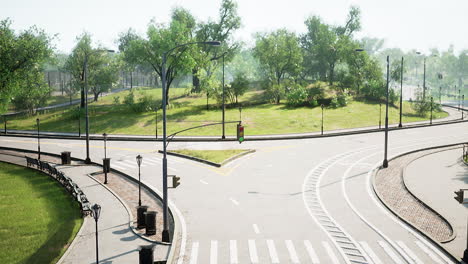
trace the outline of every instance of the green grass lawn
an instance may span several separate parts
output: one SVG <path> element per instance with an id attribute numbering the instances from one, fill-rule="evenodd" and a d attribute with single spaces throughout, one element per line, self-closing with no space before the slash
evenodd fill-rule
<path id="1" fill-rule="evenodd" d="M 320 131 L 321 121 L 321 107 L 309 107 L 289 108 L 283 104 L 261 103 L 263 99 L 261 91 L 252 91 L 240 98 L 240 102 L 244 105 L 242 109 L 242 121 L 245 127 L 245 136 L 252 135 L 313 132 Z M 90 132 L 100 134 L 131 134 L 152 135 L 156 134 L 155 119 L 155 112 L 135 113 L 126 105 L 122 103 L 125 96 L 130 91 L 124 91 L 102 98 L 89 105 L 90 121 Z M 210 108 L 206 111 L 206 97 L 202 95 L 194 95 L 186 96 L 187 89 L 179 88 L 170 88 L 170 105 L 167 110 L 168 132 L 170 134 L 187 128 L 221 121 L 222 115 L 221 107 L 215 105 L 215 99 L 209 99 Z M 379 122 L 379 104 L 356 101 L 351 101 L 348 106 L 335 109 L 329 108 L 324 108 L 324 130 L 330 130 L 371 126 L 377 126 Z M 75 114 L 77 107 L 70 109 L 48 111 L 38 116 L 41 120 L 41 131 L 78 132 L 78 115 Z M 19 117 L 15 120 L 9 120 L 8 129 L 35 130 L 36 116 L 31 117 Z M 416 115 L 409 102 L 404 102 L 403 109 L 403 123 L 417 121 L 428 120 L 430 116 L 422 117 Z M 221 135 L 222 131 L 221 125 L 217 125 L 185 132 L 180 135 Z M 239 108 L 227 106 L 226 111 L 226 121 L 236 121 L 240 119 Z M 399 122 L 399 109 L 395 107 L 389 107 L 389 121 L 391 125 Z M 141 89 L 146 93 L 159 100 L 161 96 L 161 89 Z M 236 124 L 226 124 L 226 135 L 236 135 Z M 158 136 L 162 133 L 161 111 L 158 111 Z M 444 112 L 436 112 L 433 119 L 442 118 L 448 115 Z M 85 126 L 83 113 L 81 120 L 81 131 L 83 132 Z M 382 110 L 382 124 L 384 123 L 385 109 L 383 105 Z M 115 104 L 114 97 L 119 97 L 121 103 Z"/>
<path id="2" fill-rule="evenodd" d="M 220 150 L 192 150 L 183 149 L 179 150 L 171 150 L 170 152 L 178 153 L 181 154 L 206 160 L 216 163 L 221 163 L 229 158 L 233 157 L 234 156 L 247 151 L 247 150 L 240 149 Z"/>
<path id="3" fill-rule="evenodd" d="M 81 226 L 83 221 L 79 207 L 58 183 L 45 174 L 22 167 L 4 163 L 0 163 L 0 181 L 3 185 L 0 189 L 0 205 L 1 209 L 0 220 L 0 257 L 1 263 L 56 263 L 73 239 Z"/>

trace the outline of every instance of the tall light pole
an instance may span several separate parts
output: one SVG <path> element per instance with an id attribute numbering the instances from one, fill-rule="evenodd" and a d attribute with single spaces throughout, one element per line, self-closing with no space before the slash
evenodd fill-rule
<path id="1" fill-rule="evenodd" d="M 385 139 L 384 154 L 383 167 L 386 168 L 388 167 L 387 153 L 388 149 L 388 113 L 389 93 L 389 56 L 387 56 L 387 69 L 386 88 L 386 108 L 385 127 Z"/>
<path id="2" fill-rule="evenodd" d="M 220 58 L 222 58 L 222 91 L 223 89 L 222 98 L 222 139 L 225 139 L 225 56 L 227 52 L 224 52 L 223 54 L 217 57 L 212 58 L 211 60 L 216 60 Z"/>
<path id="3" fill-rule="evenodd" d="M 163 53 L 162 56 L 162 93 L 163 103 L 162 101 L 163 113 L 163 167 L 163 221 L 162 242 L 170 242 L 170 239 L 168 227 L 168 202 L 167 167 L 167 147 L 166 112 L 166 106 L 167 102 L 166 93 L 166 64 L 167 56 L 174 50 L 180 47 L 196 44 L 202 44 L 206 45 L 219 46 L 221 43 L 218 41 L 209 41 L 205 42 L 192 42 L 178 45 Z"/>
<path id="4" fill-rule="evenodd" d="M 462 121 L 464 118 L 464 95 L 462 95 Z"/>
<path id="5" fill-rule="evenodd" d="M 401 75 L 400 73 L 401 81 L 400 99 L 400 105 L 399 122 L 399 126 L 401 129 L 402 125 L 402 105 L 403 95 L 402 97 L 403 91 L 403 73 L 404 57 L 402 57 L 401 60 Z"/>
<path id="6" fill-rule="evenodd" d="M 424 66 L 423 83 L 423 101 L 425 101 L 426 85 L 426 58 L 428 57 L 424 56 Z M 420 55 L 423 53 L 419 52 L 416 52 L 416 54 Z M 438 56 L 434 54 L 430 56 L 437 57 L 435 56 Z"/>
<path id="7" fill-rule="evenodd" d="M 103 136 L 104 146 L 104 154 L 103 165 L 105 177 L 104 184 L 107 184 L 107 173 L 109 172 L 110 166 L 110 159 L 107 158 L 106 153 L 107 152 L 106 148 L 107 134 L 105 133 L 101 136 Z"/>
<path id="8" fill-rule="evenodd" d="M 98 204 L 94 204 L 91 209 L 92 209 L 92 213 L 94 220 L 95 218 L 96 228 L 96 234 L 95 232 L 96 240 L 96 264 L 100 263 L 99 262 L 99 255 L 98 238 L 98 220 L 100 216 L 101 208 L 102 207 Z"/>
<path id="9" fill-rule="evenodd" d="M 84 56 L 84 68 L 83 66 L 84 71 L 84 75 L 85 103 L 85 119 L 86 139 L 86 156 L 85 163 L 90 165 L 91 161 L 89 155 L 89 123 L 88 102 L 87 71 L 88 57 L 89 57 L 91 53 L 96 53 L 105 51 L 113 53 L 115 51 L 113 50 L 94 50 L 93 52 L 89 53 L 86 52 Z"/>
<path id="10" fill-rule="evenodd" d="M 139 154 L 136 158 L 137 163 L 138 167 L 138 180 L 139 196 L 139 201 L 138 203 L 140 207 L 141 205 L 141 180 L 140 175 L 141 177 L 141 172 L 140 168 L 142 161 L 143 157 L 140 155 Z"/>
<path id="11" fill-rule="evenodd" d="M 36 119 L 37 127 L 37 134 L 38 150 L 38 159 L 39 161 L 41 156 L 40 145 L 40 119 L 38 118 Z"/>
<path id="12" fill-rule="evenodd" d="M 430 112 L 430 125 L 432 125 L 433 115 L 433 98 L 431 95 L 431 99 Z"/>
<path id="13" fill-rule="evenodd" d="M 460 109 L 461 103 L 461 91 L 459 88 L 458 93 L 459 91 L 458 99 L 459 97 L 458 104 L 458 111 L 462 110 Z"/>
<path id="14" fill-rule="evenodd" d="M 323 131 L 324 117 L 324 104 L 321 104 L 321 135 L 323 135 Z"/>

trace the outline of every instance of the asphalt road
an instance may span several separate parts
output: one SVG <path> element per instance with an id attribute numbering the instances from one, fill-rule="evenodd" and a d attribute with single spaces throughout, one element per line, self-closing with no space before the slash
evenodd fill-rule
<path id="1" fill-rule="evenodd" d="M 299 140 L 245 142 L 240 145 L 234 142 L 217 143 L 170 143 L 169 148 L 217 149 L 232 148 L 253 149 L 257 151 L 220 168 L 215 168 L 188 160 L 168 156 L 169 174 L 175 174 L 181 177 L 181 185 L 176 189 L 169 189 L 169 197 L 181 215 L 182 231 L 179 263 L 349 263 L 453 263 L 428 242 L 394 217 L 378 202 L 370 187 L 370 178 L 374 169 L 382 164 L 384 132 L 370 134 Z M 161 143 L 135 142 L 108 142 L 107 149 L 113 167 L 137 177 L 136 155 L 143 154 L 142 179 L 161 190 L 162 180 L 161 155 L 156 152 L 163 147 Z M 468 141 L 468 123 L 394 131 L 389 134 L 389 158 L 400 153 L 427 147 Z M 41 143 L 41 150 L 47 152 L 71 151 L 74 157 L 85 158 L 85 141 L 43 139 Z M 0 137 L 0 145 L 20 148 L 37 149 L 37 140 L 28 138 Z M 104 156 L 102 142 L 91 141 L 91 160 L 98 161 Z M 448 195 L 452 195 L 452 190 L 447 190 Z"/>

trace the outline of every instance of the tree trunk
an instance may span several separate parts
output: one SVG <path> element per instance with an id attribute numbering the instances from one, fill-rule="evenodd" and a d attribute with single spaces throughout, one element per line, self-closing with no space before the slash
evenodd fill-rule
<path id="1" fill-rule="evenodd" d="M 191 93 L 196 93 L 200 92 L 200 80 L 197 74 L 198 73 L 198 69 L 194 68 L 193 70 L 192 68 L 192 85 L 193 85 Z"/>
<path id="2" fill-rule="evenodd" d="M 131 70 L 130 75 L 130 90 L 133 90 L 133 73 Z"/>
<path id="3" fill-rule="evenodd" d="M 81 92 L 81 107 L 84 108 L 85 106 L 85 98 L 84 87 L 82 87 Z"/>
<path id="4" fill-rule="evenodd" d="M 100 92 L 98 93 L 94 93 L 94 101 L 97 102 L 99 97 Z"/>

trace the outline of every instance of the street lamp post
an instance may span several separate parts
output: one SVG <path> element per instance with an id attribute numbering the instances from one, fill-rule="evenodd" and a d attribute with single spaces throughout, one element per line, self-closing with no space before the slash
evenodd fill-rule
<path id="1" fill-rule="evenodd" d="M 99 262 L 99 255 L 98 238 L 98 220 L 100 216 L 101 208 L 102 207 L 98 204 L 94 204 L 92 207 L 92 213 L 94 220 L 95 218 L 96 228 L 96 264 L 100 263 Z"/>
<path id="2" fill-rule="evenodd" d="M 107 158 L 106 153 L 107 152 L 106 148 L 107 134 L 105 133 L 101 136 L 103 136 L 104 146 L 104 160 L 103 158 L 104 167 L 103 165 L 105 177 L 104 184 L 107 184 L 107 174 L 109 170 L 110 163 L 109 160 L 111 160 Z"/>
<path id="3" fill-rule="evenodd" d="M 158 136 L 158 115 L 157 117 L 158 111 L 158 107 L 155 107 L 155 135 L 157 140 Z"/>
<path id="4" fill-rule="evenodd" d="M 426 57 L 424 57 L 424 67 L 423 82 L 423 101 L 425 101 L 426 84 Z"/>
<path id="5" fill-rule="evenodd" d="M 140 155 L 139 154 L 136 158 L 137 163 L 138 167 L 138 182 L 139 196 L 139 200 L 138 205 L 141 206 L 141 180 L 140 175 L 141 177 L 140 168 L 142 161 L 143 157 Z"/>
<path id="6" fill-rule="evenodd" d="M 431 100 L 430 111 L 431 109 L 430 118 L 430 125 L 432 125 L 433 113 L 433 98 L 431 95 Z"/>
<path id="7" fill-rule="evenodd" d="M 40 146 L 40 119 L 38 118 L 36 119 L 37 127 L 37 134 L 38 150 L 38 159 L 40 160 L 41 155 Z"/>
<path id="8" fill-rule="evenodd" d="M 389 56 L 387 56 L 387 70 L 386 89 L 386 108 L 385 127 L 385 137 L 384 156 L 383 167 L 386 168 L 388 167 L 387 153 L 388 149 L 388 113 L 389 93 Z"/>
<path id="9" fill-rule="evenodd" d="M 462 95 L 462 121 L 464 118 L 464 95 Z"/>
<path id="10" fill-rule="evenodd" d="M 381 112 L 382 108 L 382 104 L 380 101 L 379 106 L 379 129 L 381 129 L 381 120 L 382 110 Z"/>
<path id="11" fill-rule="evenodd" d="M 223 89 L 222 98 L 222 139 L 225 139 L 225 56 L 227 52 L 224 52 L 223 54 L 217 57 L 212 58 L 211 60 L 216 60 L 220 58 L 222 58 L 222 91 Z"/>
<path id="12" fill-rule="evenodd" d="M 180 47 L 195 44 L 203 44 L 208 45 L 219 46 L 221 42 L 217 41 L 210 41 L 206 42 L 192 42 L 178 45 L 163 53 L 162 56 L 162 69 L 161 73 L 162 77 L 162 95 L 163 101 L 162 103 L 163 117 L 163 167 L 163 221 L 162 242 L 170 242 L 169 232 L 168 227 L 168 192 L 167 177 L 168 179 L 167 170 L 167 144 L 166 115 L 166 106 L 167 102 L 166 93 L 166 64 L 167 56 L 174 50 Z"/>
<path id="13" fill-rule="evenodd" d="M 7 134 L 7 122 L 5 114 L 3 117 L 4 119 L 4 134 Z"/>
<path id="14" fill-rule="evenodd" d="M 403 91 L 403 73 L 404 57 L 402 57 L 401 60 L 401 82 L 400 99 L 400 105 L 399 122 L 399 126 L 401 129 L 402 125 L 402 105 L 403 95 L 402 97 Z"/>
<path id="15" fill-rule="evenodd" d="M 440 85 L 439 90 L 439 104 L 441 104 L 441 97 L 442 93 L 441 92 L 442 88 Z"/>
<path id="16" fill-rule="evenodd" d="M 323 131 L 324 117 L 324 104 L 321 104 L 321 135 L 323 135 Z"/>
<path id="17" fill-rule="evenodd" d="M 460 89 L 458 90 L 459 94 L 458 99 L 459 97 L 458 104 L 458 111 L 462 110 L 460 109 L 461 103 L 461 90 Z"/>

